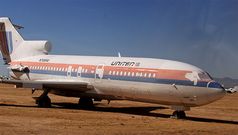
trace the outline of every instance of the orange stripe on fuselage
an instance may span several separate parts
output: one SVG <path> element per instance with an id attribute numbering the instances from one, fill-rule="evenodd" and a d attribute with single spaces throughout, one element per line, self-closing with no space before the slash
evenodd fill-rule
<path id="1" fill-rule="evenodd" d="M 191 73 L 192 71 L 175 70 L 159 69 L 146 68 L 128 67 L 109 66 L 104 66 L 104 73 L 105 75 L 109 75 L 110 70 L 112 73 L 113 71 L 118 72 L 127 72 L 133 73 L 133 71 L 135 75 L 137 73 L 141 73 L 143 74 L 142 78 L 146 73 L 148 77 L 148 74 L 154 75 L 153 74 L 157 75 L 155 77 L 155 78 L 159 79 L 163 79 L 182 80 L 189 80 L 185 78 L 185 76 L 187 73 Z M 15 62 L 11 62 L 10 65 L 16 65 L 20 64 L 26 66 L 40 66 L 58 68 L 67 68 L 72 65 L 72 69 L 78 69 L 79 67 L 83 67 L 81 68 L 85 69 L 89 70 L 89 74 L 90 72 L 91 71 L 95 71 L 97 67 L 97 65 L 89 65 L 71 64 L 62 64 L 58 63 L 40 62 L 36 62 L 18 61 L 20 62 L 16 61 Z"/>

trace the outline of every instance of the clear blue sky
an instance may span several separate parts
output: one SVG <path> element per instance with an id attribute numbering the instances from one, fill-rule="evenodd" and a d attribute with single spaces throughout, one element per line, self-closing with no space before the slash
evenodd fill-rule
<path id="1" fill-rule="evenodd" d="M 216 77 L 227 77 L 238 78 L 238 0 L 40 0 L 36 1 L 32 0 L 1 0 L 0 11 L 0 16 L 9 16 L 14 23 L 22 25 L 25 27 L 21 32 L 25 39 L 46 39 L 51 41 L 53 45 L 53 49 L 52 53 L 57 54 L 97 55 L 116 56 L 117 52 L 121 52 L 122 56 L 150 57 L 177 60 L 192 64 L 204 69 Z"/>

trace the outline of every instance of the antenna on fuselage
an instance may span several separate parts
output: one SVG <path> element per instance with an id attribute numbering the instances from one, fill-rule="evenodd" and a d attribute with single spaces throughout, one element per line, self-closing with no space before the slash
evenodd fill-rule
<path id="1" fill-rule="evenodd" d="M 118 57 L 121 57 L 121 55 L 119 51 L 118 53 Z"/>

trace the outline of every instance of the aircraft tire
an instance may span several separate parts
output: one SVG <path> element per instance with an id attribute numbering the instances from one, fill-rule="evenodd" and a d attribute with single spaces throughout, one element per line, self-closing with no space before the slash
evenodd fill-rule
<path id="1" fill-rule="evenodd" d="M 87 98 L 81 97 L 79 100 L 79 106 L 85 108 L 89 108 L 93 107 L 93 102 L 92 98 Z"/>
<path id="2" fill-rule="evenodd" d="M 171 117 L 171 118 L 178 119 L 185 119 L 186 118 L 186 114 L 185 111 L 174 111 Z"/>
<path id="3" fill-rule="evenodd" d="M 50 108 L 51 106 L 51 99 L 47 96 L 43 97 L 42 97 L 37 101 L 38 107 L 46 108 Z"/>

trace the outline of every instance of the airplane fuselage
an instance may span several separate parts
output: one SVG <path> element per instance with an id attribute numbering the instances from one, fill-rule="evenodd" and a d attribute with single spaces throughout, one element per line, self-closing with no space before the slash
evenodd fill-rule
<path id="1" fill-rule="evenodd" d="M 180 62 L 168 60 L 147 58 L 119 57 L 84 56 L 62 55 L 49 55 L 51 51 L 52 45 L 49 41 L 43 40 L 24 40 L 8 17 L 0 17 L 0 50 L 2 54 L 4 63 L 10 65 L 9 68 L 11 79 L 1 79 L 2 83 L 14 84 L 18 88 L 31 88 L 33 94 L 35 90 L 43 90 L 43 92 L 39 97 L 35 97 L 36 103 L 39 107 L 51 107 L 51 100 L 48 95 L 48 93 L 72 97 L 79 97 L 79 107 L 93 107 L 93 101 L 99 101 L 103 99 L 110 100 L 122 99 L 136 101 L 156 103 L 171 106 L 171 109 L 175 110 L 172 115 L 173 118 L 186 118 L 185 112 L 191 107 L 204 105 L 219 99 L 225 95 L 225 90 L 221 85 L 212 79 L 208 73 L 192 65 Z"/>
<path id="2" fill-rule="evenodd" d="M 50 90 L 50 92 L 59 95 L 75 97 L 82 97 L 82 96 L 101 99 L 123 99 L 137 101 L 148 102 L 169 105 L 192 107 L 207 104 L 219 99 L 224 96 L 224 90 L 220 84 L 216 82 L 204 71 L 194 66 L 185 63 L 168 60 L 147 58 L 116 57 L 81 56 L 48 55 L 40 55 L 19 59 L 10 63 L 10 67 L 24 67 L 28 69 L 27 71 L 21 71 L 13 70 L 9 73 L 14 79 L 23 80 L 31 80 L 38 81 L 42 80 L 46 81 L 57 80 L 59 81 L 88 82 L 93 86 L 92 90 L 82 93 L 81 91 L 73 90 Z"/>

